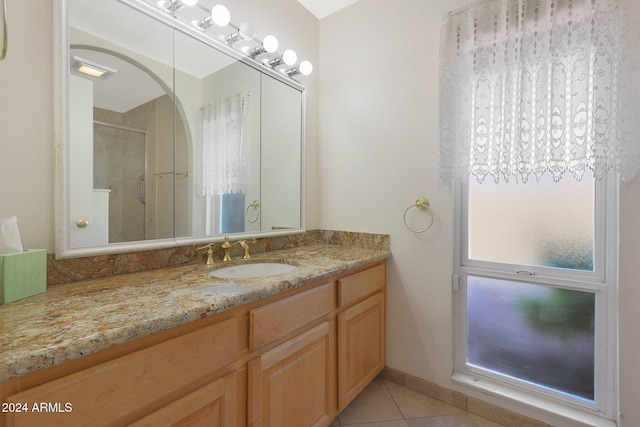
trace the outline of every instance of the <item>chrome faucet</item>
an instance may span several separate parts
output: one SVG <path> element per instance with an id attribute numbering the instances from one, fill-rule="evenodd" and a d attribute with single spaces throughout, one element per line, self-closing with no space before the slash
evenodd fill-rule
<path id="1" fill-rule="evenodd" d="M 250 259 L 249 248 L 248 243 L 256 243 L 257 239 L 255 238 L 248 242 L 246 240 L 242 240 L 232 243 L 230 243 L 228 236 L 225 236 L 225 240 L 221 247 L 224 251 L 223 261 L 227 261 L 232 260 L 229 253 L 231 248 L 237 245 L 241 246 L 244 250 L 243 259 Z"/>

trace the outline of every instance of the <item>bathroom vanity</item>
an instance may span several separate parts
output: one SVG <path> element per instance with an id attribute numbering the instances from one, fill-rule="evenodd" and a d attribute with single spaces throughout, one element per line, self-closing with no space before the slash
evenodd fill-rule
<path id="1" fill-rule="evenodd" d="M 11 326 L 0 339 L 0 392 L 3 403 L 0 426 L 157 425 L 256 426 L 326 426 L 385 367 L 385 323 L 386 251 L 322 244 L 257 254 L 252 261 L 288 262 L 298 266 L 294 271 L 272 276 L 242 279 L 218 279 L 209 274 L 219 266 L 194 265 L 116 276 L 54 287 L 45 294 L 0 307 L 0 324 Z"/>

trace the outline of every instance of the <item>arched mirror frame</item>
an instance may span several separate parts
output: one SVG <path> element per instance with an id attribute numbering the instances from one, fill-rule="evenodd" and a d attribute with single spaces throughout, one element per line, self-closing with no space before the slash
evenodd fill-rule
<path id="1" fill-rule="evenodd" d="M 193 236 L 106 244 L 102 245 L 75 247 L 70 246 L 70 230 L 72 223 L 69 210 L 70 200 L 68 188 L 69 184 L 69 123 L 68 98 L 70 59 L 69 48 L 70 43 L 67 0 L 56 0 L 54 4 L 53 70 L 54 88 L 54 134 L 55 156 L 54 179 L 55 251 L 56 258 L 68 258 L 178 247 L 207 242 L 222 242 L 225 235 Z M 204 43 L 217 50 L 259 71 L 300 91 L 301 95 L 301 133 L 300 170 L 300 228 L 281 230 L 234 234 L 233 239 L 280 236 L 305 233 L 305 145 L 306 89 L 299 83 L 241 54 L 223 43 L 211 38 L 202 36 L 199 31 L 160 13 L 147 5 L 128 0 L 116 0 L 142 13 L 149 15 L 168 26 Z"/>

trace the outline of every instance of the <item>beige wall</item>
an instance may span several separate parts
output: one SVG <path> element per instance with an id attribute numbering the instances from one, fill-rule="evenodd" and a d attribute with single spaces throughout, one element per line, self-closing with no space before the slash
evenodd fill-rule
<path id="1" fill-rule="evenodd" d="M 443 2 L 439 0 L 406 0 L 392 4 L 384 0 L 363 0 L 320 22 L 320 38 L 320 182 L 321 220 L 323 228 L 389 233 L 393 258 L 389 264 L 387 353 L 389 366 L 450 388 L 452 335 L 450 301 L 452 250 L 452 197 L 448 188 L 439 186 L 437 165 L 438 45 L 441 17 L 449 9 L 462 5 L 466 0 Z M 419 197 L 426 197 L 430 201 L 435 220 L 431 230 L 422 234 L 415 234 L 406 229 L 403 222 L 404 211 Z M 422 225 L 428 221 L 426 213 Z"/>
<path id="2" fill-rule="evenodd" d="M 640 311 L 638 307 L 640 299 L 640 179 L 636 177 L 633 181 L 622 185 L 620 193 L 620 235 L 619 310 L 620 334 L 619 348 L 620 356 L 620 411 L 622 415 L 622 426 L 631 427 L 640 425 L 640 369 L 640 342 L 638 328 L 640 324 Z"/>
<path id="3" fill-rule="evenodd" d="M 45 248 L 52 252 L 54 227 L 53 210 L 53 188 L 54 154 L 53 135 L 52 36 L 53 32 L 51 4 L 36 0 L 7 0 L 7 7 L 9 34 L 9 45 L 6 59 L 0 62 L 0 217 L 17 215 L 23 244 L 27 248 Z"/>

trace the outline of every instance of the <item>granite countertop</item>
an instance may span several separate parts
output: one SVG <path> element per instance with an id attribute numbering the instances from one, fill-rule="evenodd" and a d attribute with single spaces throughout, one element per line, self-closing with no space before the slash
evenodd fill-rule
<path id="1" fill-rule="evenodd" d="M 219 279 L 207 275 L 209 271 L 230 264 L 218 262 L 216 266 L 194 265 L 169 268 L 119 275 L 49 287 L 47 292 L 0 307 L 0 382 L 65 362 L 165 330 L 328 277 L 390 257 L 390 251 L 324 244 L 312 245 L 251 255 L 253 261 L 282 260 L 299 266 L 291 272 L 269 277 L 246 279 Z"/>

